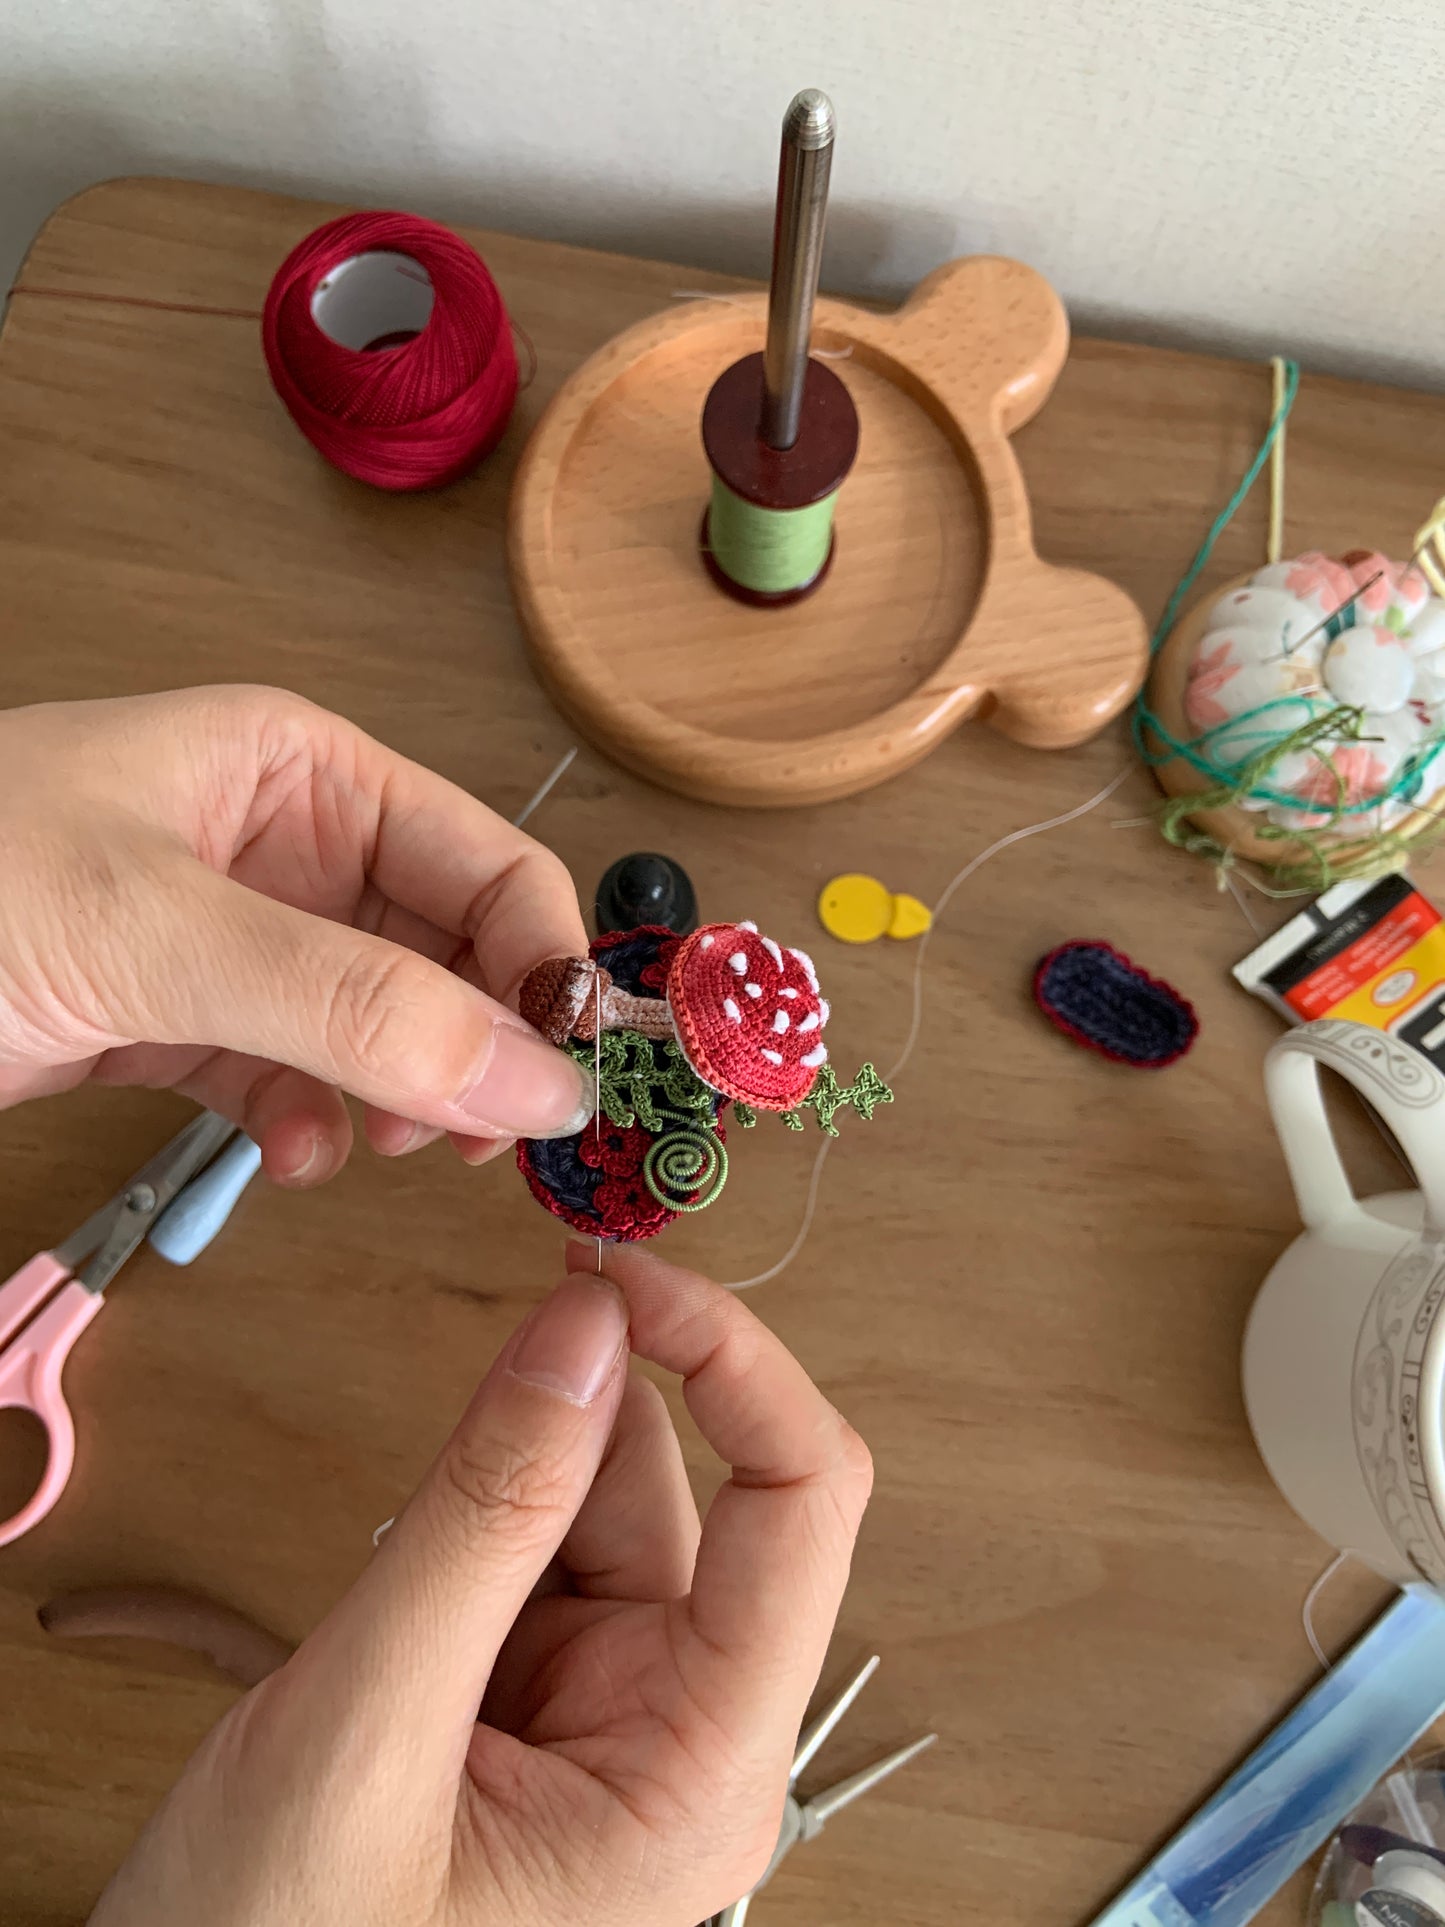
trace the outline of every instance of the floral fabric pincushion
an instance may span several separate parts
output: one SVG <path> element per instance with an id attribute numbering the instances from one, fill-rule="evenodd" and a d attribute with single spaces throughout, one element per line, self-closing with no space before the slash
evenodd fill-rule
<path id="1" fill-rule="evenodd" d="M 1215 764 L 1242 765 L 1312 723 L 1338 715 L 1351 721 L 1313 746 L 1287 749 L 1270 771 L 1267 794 L 1240 797 L 1240 805 L 1285 830 L 1330 829 L 1343 805 L 1360 831 L 1388 831 L 1435 798 L 1445 783 L 1445 607 L 1419 568 L 1372 552 L 1356 551 L 1338 559 L 1314 551 L 1258 570 L 1242 586 L 1222 594 L 1211 608 L 1191 661 L 1184 696 L 1184 716 Z"/>
<path id="2" fill-rule="evenodd" d="M 522 988 L 521 1013 L 598 1077 L 599 1114 L 580 1134 L 564 1140 L 519 1142 L 518 1166 L 538 1202 L 577 1231 L 609 1241 L 631 1242 L 655 1236 L 680 1213 L 703 1209 L 720 1195 L 727 1177 L 725 1112 L 750 1129 L 763 1109 L 777 1111 L 788 1129 L 800 1130 L 805 1108 L 831 1136 L 837 1110 L 850 1105 L 865 1119 L 892 1096 L 869 1064 L 846 1090 L 837 1083 L 820 1036 L 829 1014 L 810 960 L 800 951 L 783 950 L 749 924 L 707 926 L 682 939 L 659 927 L 605 935 L 591 945 L 588 959 L 555 959 L 537 967 Z"/>

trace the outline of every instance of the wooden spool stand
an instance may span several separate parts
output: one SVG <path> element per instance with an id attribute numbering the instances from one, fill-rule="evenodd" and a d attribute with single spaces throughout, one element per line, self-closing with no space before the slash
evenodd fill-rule
<path id="1" fill-rule="evenodd" d="M 817 304 L 812 340 L 844 377 L 861 417 L 860 455 L 838 501 L 835 561 L 818 592 L 786 608 L 745 608 L 714 585 L 698 556 L 698 525 L 710 486 L 698 418 L 718 372 L 763 342 L 765 296 L 682 304 L 623 333 L 581 367 L 552 400 L 522 458 L 511 499 L 508 548 L 512 582 L 540 678 L 574 726 L 627 767 L 675 791 L 719 804 L 782 806 L 833 800 L 878 783 L 916 763 L 971 713 L 1033 748 L 1067 747 L 1088 738 L 1127 704 L 1145 673 L 1147 635 L 1137 607 L 1109 581 L 1041 562 L 1032 549 L 1027 492 L 1007 439 L 1041 407 L 1067 354 L 1067 320 L 1057 296 L 1033 270 L 1002 258 L 980 257 L 948 263 L 926 279 L 898 313 L 883 317 L 828 299 Z"/>

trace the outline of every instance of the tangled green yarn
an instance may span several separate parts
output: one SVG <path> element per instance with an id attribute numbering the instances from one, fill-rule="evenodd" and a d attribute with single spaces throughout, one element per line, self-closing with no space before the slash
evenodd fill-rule
<path id="1" fill-rule="evenodd" d="M 1206 789 L 1167 798 L 1157 811 L 1161 832 L 1170 843 L 1228 866 L 1234 853 L 1193 826 L 1193 816 L 1251 802 L 1300 809 L 1301 797 L 1280 790 L 1268 780 L 1284 758 L 1309 750 L 1334 779 L 1336 796 L 1318 805 L 1325 821 L 1314 829 L 1287 829 L 1265 821 L 1253 827 L 1260 840 L 1303 847 L 1308 853 L 1304 862 L 1269 865 L 1280 896 L 1322 890 L 1338 881 L 1382 875 L 1399 868 L 1445 825 L 1408 837 L 1394 829 L 1342 840 L 1338 831 L 1353 820 L 1395 803 L 1410 804 L 1420 791 L 1426 773 L 1445 750 L 1445 734 L 1426 744 L 1405 760 L 1386 789 L 1350 802 L 1348 783 L 1326 747 L 1361 741 L 1364 711 L 1344 705 L 1317 714 L 1306 696 L 1275 697 L 1187 741 L 1175 737 L 1158 718 L 1141 690 L 1132 715 L 1132 737 L 1140 758 L 1151 767 L 1181 759 L 1206 780 Z M 1151 661 L 1172 629 L 1182 605 L 1269 458 L 1294 405 L 1299 385 L 1299 364 L 1287 360 L 1280 398 L 1261 443 L 1232 495 L 1211 526 L 1168 601 L 1150 642 Z M 1260 749 L 1227 762 L 1211 754 L 1211 746 L 1225 731 L 1237 743 L 1253 722 L 1303 709 L 1305 719 L 1281 738 L 1265 726 L 1259 730 Z M 1353 602 L 1323 625 L 1330 640 L 1355 623 Z"/>

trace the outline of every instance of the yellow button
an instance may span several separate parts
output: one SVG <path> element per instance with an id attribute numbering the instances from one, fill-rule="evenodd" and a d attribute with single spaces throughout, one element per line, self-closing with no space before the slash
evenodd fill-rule
<path id="1" fill-rule="evenodd" d="M 884 935 L 903 941 L 920 935 L 931 927 L 931 914 L 927 906 L 910 894 L 893 895 L 874 877 L 851 872 L 834 878 L 825 885 L 818 902 L 818 914 L 827 932 L 841 941 L 858 944 L 873 942 Z"/>
<path id="2" fill-rule="evenodd" d="M 819 898 L 818 913 L 824 928 L 840 941 L 859 944 L 875 941 L 888 931 L 894 910 L 894 899 L 885 886 L 872 876 L 850 873 L 833 878 L 824 887 Z"/>

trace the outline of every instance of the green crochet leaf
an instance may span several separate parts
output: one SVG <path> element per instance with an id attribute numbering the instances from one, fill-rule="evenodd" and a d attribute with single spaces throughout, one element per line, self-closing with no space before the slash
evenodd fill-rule
<path id="1" fill-rule="evenodd" d="M 622 1130 L 637 1124 L 655 1134 L 699 1118 L 712 1128 L 719 1095 L 696 1074 L 675 1040 L 652 1040 L 630 1030 L 604 1032 L 599 1051 L 595 1044 L 572 1039 L 565 1048 L 586 1073 L 599 1076 L 601 1109 L 610 1122 Z M 893 1094 L 870 1063 L 864 1064 L 850 1086 L 841 1087 L 831 1064 L 823 1065 L 810 1091 L 797 1107 L 778 1114 L 784 1127 L 793 1133 L 804 1129 L 803 1112 L 811 1110 L 821 1130 L 833 1137 L 840 1135 L 834 1120 L 839 1111 L 850 1106 L 863 1122 L 871 1121 L 876 1106 L 893 1102 Z M 753 1129 L 759 1118 L 755 1108 L 736 1102 L 732 1114 L 743 1129 Z"/>
<path id="2" fill-rule="evenodd" d="M 865 1063 L 852 1083 L 846 1087 L 840 1086 L 831 1064 L 824 1064 L 808 1094 L 796 1108 L 779 1114 L 785 1127 L 793 1132 L 804 1129 L 802 1112 L 811 1110 L 820 1128 L 829 1136 L 836 1137 L 840 1134 L 834 1121 L 838 1110 L 851 1106 L 863 1122 L 871 1121 L 876 1105 L 893 1102 L 893 1093 L 880 1077 L 871 1063 Z"/>
<path id="3" fill-rule="evenodd" d="M 652 1040 L 630 1030 L 605 1031 L 599 1045 L 571 1039 L 565 1048 L 586 1073 L 598 1076 L 600 1107 L 610 1122 L 622 1130 L 638 1124 L 654 1134 L 698 1116 L 710 1122 L 719 1098 L 693 1071 L 675 1040 Z"/>

